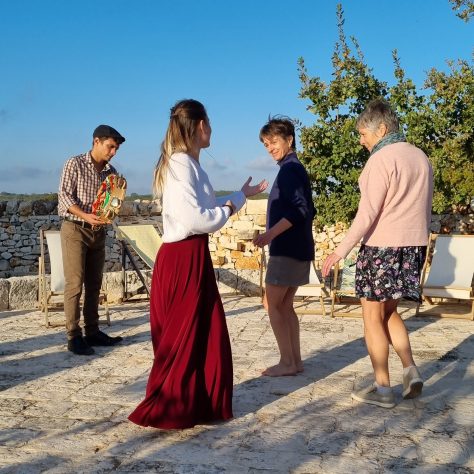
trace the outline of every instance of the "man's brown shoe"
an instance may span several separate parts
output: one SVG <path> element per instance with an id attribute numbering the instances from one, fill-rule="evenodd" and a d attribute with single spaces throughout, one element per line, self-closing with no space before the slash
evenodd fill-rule
<path id="1" fill-rule="evenodd" d="M 118 343 L 124 339 L 120 336 L 112 337 L 101 331 L 99 331 L 92 335 L 88 335 L 84 338 L 86 342 L 89 346 L 112 346 Z"/>
<path id="2" fill-rule="evenodd" d="M 80 335 L 68 340 L 67 344 L 68 350 L 72 352 L 77 355 L 93 355 L 95 352 L 93 348 L 87 343 L 81 335 Z"/>

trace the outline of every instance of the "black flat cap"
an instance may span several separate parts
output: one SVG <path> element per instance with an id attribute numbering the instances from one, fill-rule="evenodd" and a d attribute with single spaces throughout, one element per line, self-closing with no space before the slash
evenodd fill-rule
<path id="1" fill-rule="evenodd" d="M 112 138 L 118 142 L 118 144 L 124 143 L 125 139 L 118 131 L 111 127 L 107 125 L 101 124 L 103 125 L 99 125 L 94 131 L 93 134 L 93 138 Z"/>

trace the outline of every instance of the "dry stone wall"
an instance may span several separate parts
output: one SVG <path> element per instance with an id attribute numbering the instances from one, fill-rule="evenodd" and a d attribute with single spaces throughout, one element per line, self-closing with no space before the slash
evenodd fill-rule
<path id="1" fill-rule="evenodd" d="M 329 226 L 325 226 L 321 232 L 315 232 L 314 235 L 316 247 L 315 251 L 316 268 L 321 268 L 322 263 L 327 256 L 332 253 L 345 236 L 348 229 L 348 225 L 343 223 L 339 223 Z M 447 234 L 451 233 L 474 234 L 474 213 L 461 215 L 461 214 L 432 215 L 430 230 L 434 233 L 440 233 Z"/>
<path id="2" fill-rule="evenodd" d="M 40 253 L 39 229 L 59 229 L 60 221 L 57 215 L 57 201 L 5 201 L 0 203 L 0 309 L 29 307 L 23 295 L 30 294 L 29 302 L 37 288 L 38 260 Z M 251 295 L 260 294 L 260 270 L 261 250 L 253 245 L 252 240 L 255 234 L 265 229 L 267 200 L 249 200 L 239 213 L 231 217 L 226 225 L 219 231 L 210 236 L 209 246 L 220 291 L 236 291 Z M 127 200 L 122 207 L 120 217 L 121 222 L 129 224 L 151 222 L 161 229 L 161 210 L 155 202 L 149 201 L 131 202 Z M 314 230 L 316 265 L 319 269 L 323 261 L 337 246 L 344 237 L 348 228 L 346 224 L 340 223 L 324 227 L 319 233 Z M 451 215 L 433 216 L 431 227 L 432 232 L 450 233 L 448 232 L 474 233 L 474 213 L 464 215 L 449 214 Z M 118 296 L 119 279 L 118 272 L 121 268 L 121 248 L 111 227 L 107 231 L 105 271 L 109 273 L 108 279 Z M 29 277 L 22 283 L 17 277 Z M 48 258 L 46 254 L 46 267 L 48 272 Z M 139 266 L 145 268 L 138 258 Z"/>

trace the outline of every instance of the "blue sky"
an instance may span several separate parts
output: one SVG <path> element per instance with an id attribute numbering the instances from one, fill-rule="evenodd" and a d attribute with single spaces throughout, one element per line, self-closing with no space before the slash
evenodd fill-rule
<path id="1" fill-rule="evenodd" d="M 337 37 L 336 0 L 298 0 L 293 2 L 278 0 L 200 0 L 0 0 L 0 192 L 56 192 L 64 160 L 90 149 L 92 130 L 102 122 L 118 129 L 127 139 L 112 162 L 128 179 L 130 193 L 150 193 L 152 175 L 168 120 L 169 108 L 180 98 L 195 98 L 206 104 L 213 128 L 210 156 L 201 153 L 201 163 L 208 173 L 215 189 L 239 189 L 246 177 L 274 179 L 276 167 L 258 140 L 258 132 L 270 114 L 284 114 L 310 125 L 314 117 L 306 110 L 307 102 L 298 98 L 300 87 L 297 70 L 297 58 L 304 57 L 309 73 L 331 81 L 331 57 Z M 380 79 L 393 83 L 392 49 L 397 48 L 406 73 L 421 87 L 429 68 L 447 69 L 446 60 L 473 57 L 474 20 L 466 24 L 455 16 L 447 0 L 347 0 L 343 2 L 346 35 L 357 37 L 368 63 Z"/>

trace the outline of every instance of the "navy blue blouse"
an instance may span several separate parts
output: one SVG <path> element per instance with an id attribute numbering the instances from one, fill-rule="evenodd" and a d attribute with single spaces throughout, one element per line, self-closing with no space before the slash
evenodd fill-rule
<path id="1" fill-rule="evenodd" d="M 292 152 L 277 163 L 280 169 L 271 189 L 268 201 L 267 214 L 267 230 L 285 217 L 293 226 L 273 239 L 270 244 L 270 256 L 285 256 L 304 261 L 314 260 L 314 242 L 312 232 L 312 222 L 316 213 L 312 199 L 309 177 L 304 167 L 298 159 L 296 153 Z"/>

